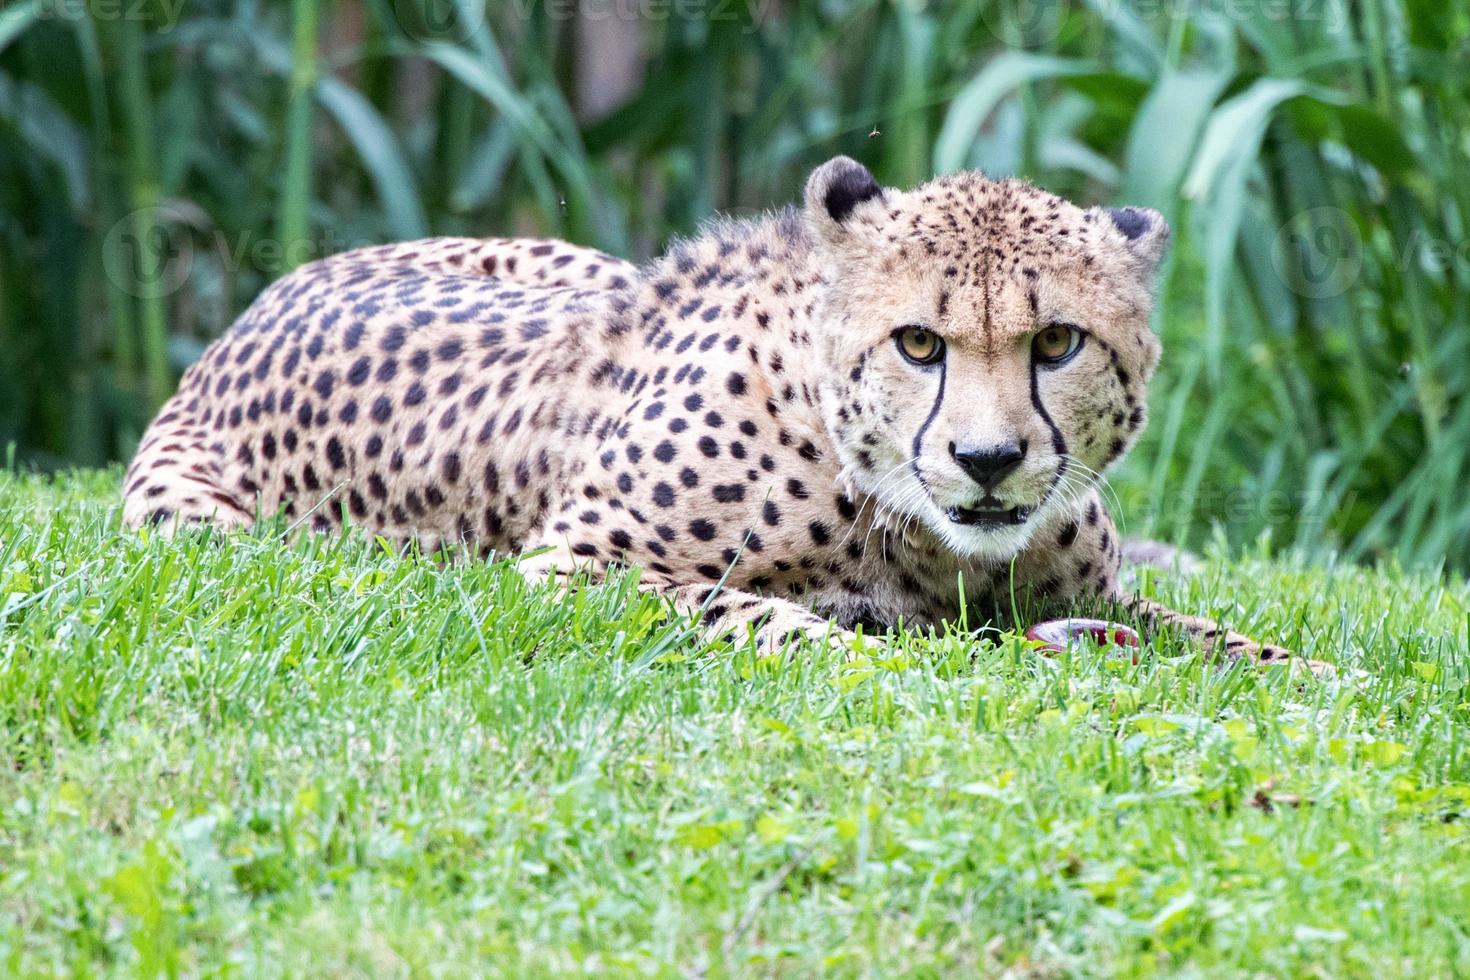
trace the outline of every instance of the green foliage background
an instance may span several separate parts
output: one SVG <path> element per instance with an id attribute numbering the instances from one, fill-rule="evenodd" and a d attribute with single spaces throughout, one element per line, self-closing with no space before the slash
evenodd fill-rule
<path id="1" fill-rule="evenodd" d="M 0 440 L 16 442 L 20 460 L 47 468 L 123 459 L 180 370 L 273 278 L 300 261 L 358 244 L 431 234 L 551 234 L 643 258 L 719 209 L 742 214 L 795 199 L 806 170 L 837 151 L 855 155 L 896 186 L 962 166 L 1021 175 L 1078 199 L 1146 204 L 1166 212 L 1177 232 L 1158 322 L 1167 343 L 1147 439 L 1113 480 L 1129 529 L 1197 542 L 1215 526 L 1236 542 L 1270 532 L 1274 544 L 1367 557 L 1391 550 L 1411 564 L 1469 567 L 1470 341 L 1467 146 L 1470 14 L 1462 0 L 1040 0 L 950 3 L 766 0 L 334 0 L 0 0 Z M 613 56 L 601 38 L 636 15 L 628 96 L 607 115 L 590 115 L 576 93 L 589 64 Z"/>

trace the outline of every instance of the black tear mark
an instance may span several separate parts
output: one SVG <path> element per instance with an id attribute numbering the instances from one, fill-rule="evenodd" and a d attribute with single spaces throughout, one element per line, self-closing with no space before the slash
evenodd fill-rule
<path id="1" fill-rule="evenodd" d="M 1048 427 L 1051 433 L 1053 450 L 1061 462 L 1051 484 L 1051 489 L 1055 488 L 1061 481 L 1068 468 L 1067 446 L 1063 435 L 1045 408 L 1039 394 L 1037 366 L 1033 364 L 1031 372 L 1030 397 L 1033 405 Z"/>
<path id="2" fill-rule="evenodd" d="M 939 361 L 939 386 L 934 403 L 928 416 L 917 431 L 913 441 L 910 466 L 920 483 L 924 484 L 923 477 L 918 465 L 921 449 L 921 444 L 926 432 L 938 414 L 944 397 L 947 372 L 947 359 Z"/>

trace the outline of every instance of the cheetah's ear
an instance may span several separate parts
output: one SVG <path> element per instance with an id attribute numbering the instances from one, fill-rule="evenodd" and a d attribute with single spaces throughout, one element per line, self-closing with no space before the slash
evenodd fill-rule
<path id="1" fill-rule="evenodd" d="M 1168 224 L 1161 214 L 1153 209 L 1138 207 L 1093 209 L 1125 239 L 1128 250 L 1136 257 L 1145 275 L 1151 279 L 1166 254 L 1171 233 Z"/>
<path id="2" fill-rule="evenodd" d="M 805 191 L 805 205 L 809 220 L 827 237 L 838 231 L 860 204 L 874 198 L 881 198 L 882 190 L 871 172 L 858 162 L 846 156 L 837 156 L 817 168 L 808 179 Z"/>

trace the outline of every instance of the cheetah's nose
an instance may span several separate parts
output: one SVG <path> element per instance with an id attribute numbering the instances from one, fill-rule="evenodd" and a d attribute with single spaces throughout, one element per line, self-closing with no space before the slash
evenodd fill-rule
<path id="1" fill-rule="evenodd" d="M 997 445 L 981 448 L 966 446 L 957 447 L 952 441 L 949 448 L 952 455 L 959 466 L 989 494 L 1008 476 L 1017 469 L 1025 457 L 1027 446 L 1023 443 L 1019 444 Z"/>

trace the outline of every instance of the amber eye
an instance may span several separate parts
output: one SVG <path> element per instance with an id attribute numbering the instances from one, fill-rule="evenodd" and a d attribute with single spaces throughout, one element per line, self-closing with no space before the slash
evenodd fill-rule
<path id="1" fill-rule="evenodd" d="M 1046 327 L 1037 333 L 1033 340 L 1033 353 L 1038 362 L 1054 365 L 1064 362 L 1076 354 L 1083 344 L 1085 335 L 1077 328 L 1059 324 Z"/>
<path id="2" fill-rule="evenodd" d="M 917 365 L 931 365 L 938 362 L 944 356 L 944 341 L 935 333 L 925 328 L 912 326 L 900 329 L 895 335 L 898 348 L 905 358 Z"/>

